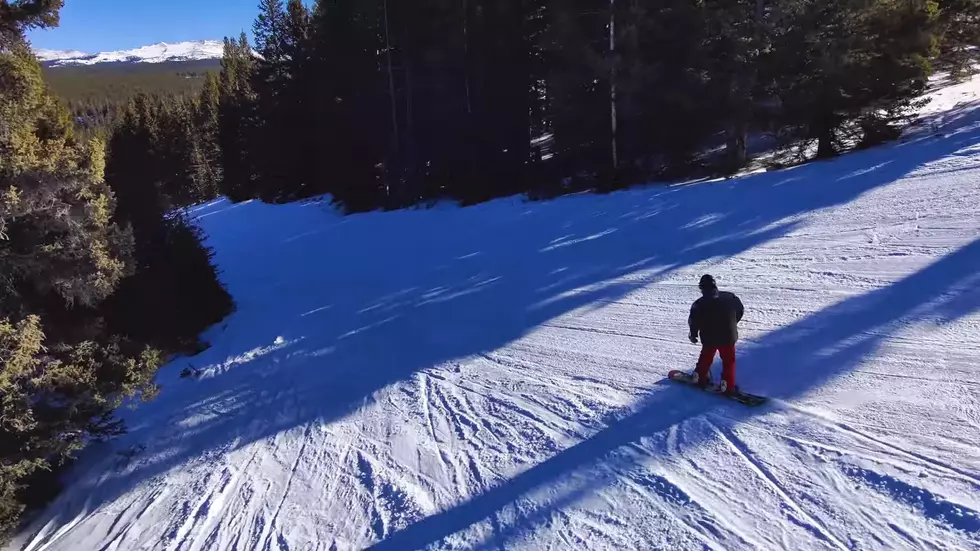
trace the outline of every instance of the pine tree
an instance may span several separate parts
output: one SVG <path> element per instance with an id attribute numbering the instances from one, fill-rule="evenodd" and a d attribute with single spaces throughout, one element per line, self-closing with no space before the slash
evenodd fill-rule
<path id="1" fill-rule="evenodd" d="M 8 49 L 19 43 L 23 43 L 23 33 L 28 29 L 57 27 L 59 23 L 59 11 L 63 4 L 64 0 L 0 0 L 0 49 Z"/>
<path id="2" fill-rule="evenodd" d="M 612 61 L 615 70 L 619 118 L 620 178 L 640 181 L 651 176 L 670 177 L 690 172 L 700 152 L 706 148 L 708 138 L 723 128 L 717 108 L 711 101 L 711 89 L 704 47 L 707 31 L 704 6 L 680 0 L 656 0 L 648 2 L 617 0 L 615 14 L 618 20 L 616 38 L 618 45 Z"/>
<path id="3" fill-rule="evenodd" d="M 147 349 L 141 353 L 125 340 L 116 338 L 105 344 L 90 341 L 68 344 L 52 338 L 37 315 L 31 315 L 16 323 L 0 319 L 0 355 L 4 368 L 0 380 L 0 409 L 4 420 L 0 430 L 0 541 L 5 541 L 16 524 L 28 501 L 36 501 L 36 489 L 23 487 L 26 481 L 44 482 L 48 486 L 58 484 L 41 476 L 90 442 L 103 440 L 120 434 L 123 429 L 122 422 L 112 416 L 112 410 L 120 406 L 126 397 L 138 395 L 148 399 L 156 393 L 151 377 L 162 361 L 158 353 Z"/>
<path id="4" fill-rule="evenodd" d="M 259 55 L 256 70 L 259 82 L 275 79 L 275 75 L 269 74 L 275 72 L 283 60 L 283 38 L 286 14 L 281 0 L 260 0 L 259 7 L 259 12 L 253 25 L 253 34 L 256 50 Z"/>
<path id="5" fill-rule="evenodd" d="M 3 198 L 0 220 L 0 279 L 3 283 L 3 312 L 24 315 L 28 297 L 41 297 L 56 294 L 68 301 L 88 305 L 95 304 L 109 294 L 123 274 L 128 250 L 128 237 L 111 223 L 114 199 L 102 179 L 105 147 L 99 142 L 78 143 L 74 138 L 68 113 L 45 91 L 39 65 L 25 46 L 16 46 L 9 50 L 0 50 L 0 68 L 4 77 L 0 84 L 0 189 Z"/>
<path id="6" fill-rule="evenodd" d="M 253 26 L 257 57 L 253 76 L 252 89 L 256 95 L 252 144 L 249 154 L 255 166 L 255 176 L 259 196 L 266 200 L 274 200 L 287 185 L 288 177 L 285 168 L 284 155 L 289 145 L 283 142 L 287 136 L 290 120 L 284 120 L 287 82 L 288 78 L 284 48 L 286 15 L 281 0 L 261 0 L 259 7 L 260 11 Z"/>
<path id="7" fill-rule="evenodd" d="M 313 103 L 318 100 L 313 94 L 315 77 L 311 60 L 312 52 L 310 13 L 301 0 L 287 0 L 283 48 L 285 63 L 285 71 L 288 76 L 283 95 L 284 120 L 288 121 L 285 138 L 288 145 L 283 157 L 286 167 L 287 181 L 279 200 L 294 200 L 322 193 L 326 190 L 314 177 L 311 160 L 317 153 L 315 147 L 317 131 L 310 116 L 313 112 Z"/>
<path id="8" fill-rule="evenodd" d="M 255 170 L 250 155 L 250 150 L 254 150 L 253 137 L 255 102 L 255 95 L 252 89 L 254 62 L 247 38 L 243 32 L 238 40 L 225 38 L 219 85 L 219 112 L 218 141 L 221 153 L 222 181 L 222 193 L 234 201 L 246 200 L 256 196 Z"/>
<path id="9" fill-rule="evenodd" d="M 201 192 L 193 164 L 198 138 L 188 101 L 159 102 L 142 96 L 135 100 L 112 139 L 108 170 L 103 141 L 78 139 L 68 110 L 48 93 L 39 63 L 28 48 L 22 32 L 28 27 L 56 24 L 59 2 L 23 1 L 12 4 L 2 0 L 0 8 L 0 247 L 0 361 L 0 540 L 13 528 L 27 501 L 38 502 L 38 486 L 57 487 L 49 468 L 57 467 L 90 442 L 121 434 L 125 426 L 112 412 L 128 397 L 150 398 L 156 391 L 151 378 L 166 354 L 195 344 L 198 332 L 230 311 L 231 300 L 218 281 L 199 231 L 169 208 L 195 199 Z M 138 310 L 140 297 L 155 297 L 159 310 Z"/>
<path id="10" fill-rule="evenodd" d="M 161 109 L 156 99 L 144 94 L 140 94 L 131 100 L 109 141 L 110 161 L 107 165 L 106 177 L 118 202 L 116 213 L 117 219 L 132 226 L 137 241 L 143 242 L 153 239 L 139 222 L 162 219 L 166 212 L 166 202 L 161 187 L 161 174 L 165 169 L 161 164 L 160 139 Z"/>
<path id="11" fill-rule="evenodd" d="M 532 46 L 529 30 L 531 23 L 522 0 L 489 1 L 485 0 L 470 0 L 465 3 L 467 26 L 464 30 L 463 67 L 464 86 L 458 88 L 466 93 L 465 102 L 467 112 L 465 134 L 468 138 L 466 158 L 470 160 L 468 171 L 461 174 L 461 180 L 451 182 L 453 196 L 468 201 L 481 201 L 522 191 L 527 164 L 531 158 L 530 141 L 532 98 Z"/>
<path id="12" fill-rule="evenodd" d="M 384 22 L 382 6 L 376 0 L 318 0 L 314 5 L 310 22 L 312 48 L 310 62 L 313 81 L 311 88 L 318 99 L 311 112 L 316 129 L 314 169 L 311 177 L 318 182 L 329 182 L 324 189 L 351 211 L 371 210 L 385 203 L 386 187 L 382 177 L 388 154 L 390 141 L 389 104 L 385 95 L 387 84 L 381 61 Z"/>
<path id="13" fill-rule="evenodd" d="M 172 99 L 161 101 L 140 94 L 132 101 L 112 136 L 106 178 L 118 198 L 117 218 L 131 227 L 135 240 L 135 274 L 121 282 L 118 290 L 102 305 L 101 310 L 110 329 L 166 350 L 194 350 L 199 332 L 226 315 L 232 309 L 231 298 L 221 285 L 211 264 L 211 251 L 201 243 L 203 234 L 176 209 L 205 199 L 206 188 L 197 178 L 200 168 L 195 166 L 195 159 L 200 153 L 194 129 L 191 107 L 185 100 Z"/>
<path id="14" fill-rule="evenodd" d="M 56 24 L 58 2 L 0 3 L 0 136 L 0 281 L 3 287 L 0 297 L 0 361 L 0 512 L 0 540 L 15 526 L 30 491 L 22 487 L 31 476 L 63 460 L 88 442 L 117 434 L 122 427 L 111 411 L 127 396 L 153 394 L 152 374 L 160 362 L 160 354 L 118 336 L 106 334 L 100 319 L 91 310 L 108 297 L 131 270 L 132 236 L 114 223 L 115 200 L 103 178 L 104 146 L 99 140 L 80 142 L 73 133 L 69 114 L 45 89 L 39 64 L 22 39 L 25 27 Z"/>
<path id="15" fill-rule="evenodd" d="M 858 130 L 859 147 L 870 147 L 898 137 L 903 126 L 911 120 L 916 109 L 924 103 L 919 97 L 926 91 L 928 77 L 932 71 L 932 60 L 939 54 L 936 37 L 938 8 L 935 1 L 917 2 L 878 2 L 870 11 L 865 29 L 873 41 L 874 47 L 862 60 L 860 74 L 864 77 L 860 87 L 852 91 L 863 105 L 856 113 Z"/>
<path id="16" fill-rule="evenodd" d="M 878 135 L 864 138 L 866 144 L 874 143 L 888 136 L 887 128 L 894 122 L 902 120 L 913 106 L 913 99 L 923 92 L 930 69 L 928 59 L 934 55 L 933 25 L 937 5 L 931 0 L 911 2 L 845 0 L 813 1 L 786 3 L 783 27 L 774 35 L 772 65 L 768 69 L 774 72 L 775 88 L 783 103 L 778 121 L 782 132 L 790 139 L 812 140 L 817 142 L 817 159 L 838 155 L 848 144 L 856 128 L 863 126 Z"/>
<path id="17" fill-rule="evenodd" d="M 438 0 L 424 0 L 412 6 L 389 3 L 389 42 L 396 46 L 398 66 L 393 76 L 401 79 L 392 86 L 401 92 L 393 103 L 401 114 L 403 130 L 399 134 L 403 142 L 401 150 L 409 195 L 414 201 L 435 199 L 452 191 L 454 184 L 468 181 L 476 136 L 470 132 L 475 114 L 473 100 L 472 67 L 467 67 L 467 56 L 472 55 L 475 18 L 472 1 L 445 2 Z"/>
<path id="18" fill-rule="evenodd" d="M 769 50 L 769 12 L 766 7 L 766 0 L 710 0 L 703 3 L 704 35 L 701 53 L 705 56 L 703 66 L 709 77 L 710 96 L 706 102 L 714 108 L 705 116 L 717 116 L 723 121 L 726 139 L 725 158 L 722 165 L 723 172 L 732 173 L 748 164 L 747 135 L 752 125 L 761 119 L 759 107 L 768 99 L 765 84 L 759 77 L 759 68 L 765 52 Z"/>
<path id="19" fill-rule="evenodd" d="M 253 27 L 258 51 L 253 87 L 256 94 L 255 127 L 256 136 L 251 154 L 256 163 L 256 174 L 259 196 L 268 201 L 277 201 L 294 199 L 316 192 L 309 185 L 312 179 L 307 165 L 315 153 L 311 144 L 315 134 L 310 123 L 312 70 L 310 62 L 311 50 L 309 13 L 300 0 L 290 0 L 286 8 L 277 0 L 264 0 L 260 6 L 261 11 Z"/>
<path id="20" fill-rule="evenodd" d="M 220 119 L 220 87 L 217 75 L 210 72 L 206 74 L 204 85 L 196 103 L 194 122 L 200 143 L 200 164 L 202 173 L 199 177 L 206 182 L 205 187 L 213 198 L 218 195 L 222 179 L 221 152 L 218 138 Z"/>
<path id="21" fill-rule="evenodd" d="M 552 60 L 547 78 L 554 139 L 555 156 L 561 175 L 586 175 L 586 187 L 596 174 L 611 175 L 614 171 L 613 163 L 611 123 L 611 68 L 607 60 L 610 42 L 608 33 L 609 13 L 607 0 L 553 0 L 549 6 L 549 25 L 544 37 L 545 48 Z"/>
<path id="22" fill-rule="evenodd" d="M 209 200 L 217 196 L 205 153 L 204 141 L 195 124 L 195 113 L 197 107 L 192 99 L 170 97 L 158 105 L 159 132 L 155 139 L 159 157 L 156 164 L 161 168 L 160 174 L 156 177 L 167 200 L 167 209 L 186 206 Z"/>
<path id="23" fill-rule="evenodd" d="M 937 35 L 937 46 L 939 50 L 939 60 L 952 71 L 955 76 L 961 76 L 971 69 L 970 65 L 977 59 L 977 47 L 980 47 L 980 0 L 939 0 L 936 19 Z"/>

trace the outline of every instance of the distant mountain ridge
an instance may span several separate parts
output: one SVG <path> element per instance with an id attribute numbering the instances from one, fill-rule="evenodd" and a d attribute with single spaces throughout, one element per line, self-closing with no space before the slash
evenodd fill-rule
<path id="1" fill-rule="evenodd" d="M 34 52 L 46 66 L 91 65 L 106 63 L 158 63 L 178 61 L 189 61 L 215 59 L 220 59 L 222 55 L 223 45 L 222 41 L 208 40 L 173 43 L 160 43 L 127 50 L 110 51 L 97 53 L 88 53 L 70 50 L 60 50 L 38 49 Z"/>

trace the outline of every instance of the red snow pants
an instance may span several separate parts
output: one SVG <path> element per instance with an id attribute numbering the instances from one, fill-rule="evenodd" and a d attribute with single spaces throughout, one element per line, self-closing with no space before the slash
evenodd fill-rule
<path id="1" fill-rule="evenodd" d="M 716 347 L 704 346 L 697 363 L 696 370 L 699 376 L 706 380 L 715 357 L 716 353 L 720 354 L 723 365 L 722 379 L 726 382 L 729 389 L 735 388 L 735 378 L 736 356 L 735 345 L 730 346 Z"/>

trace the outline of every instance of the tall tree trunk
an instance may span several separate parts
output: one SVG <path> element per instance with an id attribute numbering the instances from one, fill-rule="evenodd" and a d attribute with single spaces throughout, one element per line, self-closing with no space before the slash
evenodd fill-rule
<path id="1" fill-rule="evenodd" d="M 726 164 L 725 168 L 726 172 L 734 173 L 748 162 L 747 151 L 747 136 L 746 125 L 743 117 L 739 116 L 732 123 L 729 128 L 726 146 Z"/>
<path id="2" fill-rule="evenodd" d="M 412 69 L 411 62 L 405 62 L 404 67 L 405 81 L 407 141 L 407 154 L 406 165 L 409 175 L 409 181 L 416 182 L 418 178 L 416 162 L 415 133 L 414 125 L 413 90 Z"/>
<path id="3" fill-rule="evenodd" d="M 390 39 L 388 9 L 388 0 L 384 0 L 383 8 L 384 10 L 384 25 L 388 80 L 392 126 L 392 142 L 394 158 L 394 164 L 396 172 L 400 172 L 401 159 L 400 150 L 400 137 L 394 79 L 393 73 L 391 43 Z M 395 192 L 398 202 L 404 201 L 404 195 L 401 183 L 401 177 L 396 178 L 396 188 Z M 388 184 L 390 186 L 390 177 Z"/>
<path id="4" fill-rule="evenodd" d="M 758 59 L 745 52 L 742 62 L 742 66 L 737 68 L 737 72 L 734 78 L 734 85 L 730 87 L 735 95 L 734 102 L 735 106 L 733 119 L 729 126 L 726 144 L 726 161 L 725 170 L 732 173 L 743 167 L 748 163 L 747 143 L 747 136 L 749 125 L 752 120 L 756 85 L 758 78 Z M 752 44 L 751 50 L 760 51 L 764 49 L 763 41 L 764 37 L 765 0 L 755 0 L 751 40 Z"/>
<path id="5" fill-rule="evenodd" d="M 468 24 L 469 13 L 468 8 L 468 0 L 463 0 L 463 36 L 464 58 L 464 81 L 466 100 L 467 114 L 472 116 L 471 86 L 470 77 L 469 41 Z"/>
<path id="6" fill-rule="evenodd" d="M 817 135 L 818 141 L 817 159 L 826 159 L 835 157 L 838 153 L 834 144 L 834 130 L 828 117 L 824 117 L 816 121 L 818 129 Z"/>
<path id="7" fill-rule="evenodd" d="M 617 73 L 617 63 L 615 57 L 616 48 L 615 29 L 615 0 L 609 0 L 610 6 L 609 36 L 610 46 L 610 56 L 611 68 L 610 81 L 611 141 L 611 147 L 612 167 L 615 172 L 619 166 L 617 136 L 617 89 L 616 85 Z"/>

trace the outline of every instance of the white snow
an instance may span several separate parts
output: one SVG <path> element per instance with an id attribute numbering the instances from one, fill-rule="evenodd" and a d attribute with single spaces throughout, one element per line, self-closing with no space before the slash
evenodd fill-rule
<path id="1" fill-rule="evenodd" d="M 321 202 L 278 206 L 218 201 L 193 210 L 207 231 L 239 310 L 206 336 L 213 348 L 162 370 L 160 399 L 128 414 L 130 435 L 85 455 L 68 488 L 11 547 L 33 551 L 139 550 L 564 549 L 976 549 L 980 544 L 980 84 L 974 81 L 938 90 L 927 121 L 900 143 L 786 170 L 708 184 L 650 187 L 600 196 L 584 194 L 536 204 L 508 198 L 473 207 L 338 216 Z M 737 374 L 742 388 L 773 397 L 772 404 L 752 409 L 663 380 L 670 369 L 690 369 L 699 350 L 686 340 L 686 318 L 699 275 L 709 271 L 747 306 Z M 206 373 L 198 379 L 177 378 L 188 363 Z"/>
<path id="2" fill-rule="evenodd" d="M 87 53 L 75 50 L 63 50 L 41 49 L 36 49 L 34 52 L 37 57 L 42 61 L 51 61 L 68 60 L 78 58 L 88 57 L 92 55 Z"/>
<path id="3" fill-rule="evenodd" d="M 208 40 L 184 42 L 174 44 L 160 43 L 128 50 L 111 51 L 92 54 L 76 51 L 64 51 L 40 49 L 34 51 L 41 61 L 49 62 L 55 65 L 92 65 L 100 63 L 121 62 L 156 63 L 171 61 L 181 61 L 215 59 L 220 59 L 222 55 L 223 45 L 222 41 Z"/>

